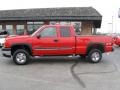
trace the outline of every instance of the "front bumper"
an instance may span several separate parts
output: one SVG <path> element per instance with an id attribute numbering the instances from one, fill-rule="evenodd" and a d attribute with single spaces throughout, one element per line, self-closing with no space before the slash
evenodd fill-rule
<path id="1" fill-rule="evenodd" d="M 10 59 L 11 55 L 11 49 L 9 48 L 2 48 L 2 53 L 4 57 L 9 57 Z"/>

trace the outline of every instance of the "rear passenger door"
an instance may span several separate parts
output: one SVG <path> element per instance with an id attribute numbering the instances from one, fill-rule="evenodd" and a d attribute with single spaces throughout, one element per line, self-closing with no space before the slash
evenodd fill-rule
<path id="1" fill-rule="evenodd" d="M 74 54 L 75 52 L 75 36 L 72 35 L 72 31 L 70 27 L 71 26 L 59 26 L 59 30 L 58 28 L 59 32 L 58 42 L 59 44 L 59 52 L 58 53 L 62 55 L 64 54 L 65 55 L 70 54 Z"/>

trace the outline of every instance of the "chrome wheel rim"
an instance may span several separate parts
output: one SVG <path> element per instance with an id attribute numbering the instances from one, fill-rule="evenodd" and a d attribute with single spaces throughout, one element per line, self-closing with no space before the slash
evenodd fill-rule
<path id="1" fill-rule="evenodd" d="M 91 56 L 92 61 L 96 62 L 99 61 L 100 57 L 100 54 L 98 52 L 94 52 Z"/>
<path id="2" fill-rule="evenodd" d="M 18 53 L 16 56 L 16 61 L 21 64 L 26 62 L 26 55 L 23 53 Z"/>

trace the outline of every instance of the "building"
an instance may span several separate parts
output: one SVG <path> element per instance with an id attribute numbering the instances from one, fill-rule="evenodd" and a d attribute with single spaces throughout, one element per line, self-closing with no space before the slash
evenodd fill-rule
<path id="1" fill-rule="evenodd" d="M 32 9 L 28 9 L 10 10 L 1 10 L 0 13 L 0 31 L 3 30 L 7 30 L 11 35 L 14 34 L 22 35 L 23 34 L 31 34 L 41 26 L 45 24 L 47 25 L 50 24 L 57 24 L 55 23 L 62 24 L 72 24 L 74 25 L 76 30 L 78 33 L 79 34 L 95 34 L 96 30 L 96 28 L 100 28 L 101 26 L 102 17 L 100 13 L 95 9 L 91 7 L 68 7 L 64 8 L 44 8 Z"/>
<path id="2" fill-rule="evenodd" d="M 120 9 L 119 7 L 118 14 L 118 18 L 120 18 Z"/>

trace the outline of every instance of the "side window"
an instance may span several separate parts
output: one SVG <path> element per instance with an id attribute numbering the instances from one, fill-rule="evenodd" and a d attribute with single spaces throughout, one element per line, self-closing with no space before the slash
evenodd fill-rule
<path id="1" fill-rule="evenodd" d="M 44 29 L 40 32 L 41 37 L 56 37 L 57 35 L 56 28 L 54 27 L 48 27 Z"/>
<path id="2" fill-rule="evenodd" d="M 63 37 L 70 37 L 71 36 L 70 27 L 60 27 L 60 36 Z"/>

